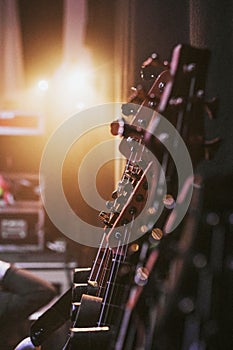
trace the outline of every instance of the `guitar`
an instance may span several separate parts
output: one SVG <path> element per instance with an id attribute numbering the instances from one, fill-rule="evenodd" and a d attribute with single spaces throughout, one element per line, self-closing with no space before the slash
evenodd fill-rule
<path id="1" fill-rule="evenodd" d="M 196 179 L 180 178 L 180 174 L 176 167 L 176 154 L 184 150 L 184 142 L 188 149 L 185 155 L 190 154 L 194 168 L 204 156 L 205 151 L 203 126 L 205 81 L 210 52 L 207 50 L 194 48 L 187 45 L 179 45 L 174 48 L 170 65 L 166 64 L 163 71 L 156 79 L 141 105 L 122 105 L 122 113 L 132 114 L 131 121 L 127 122 L 127 116 L 111 124 L 111 132 L 122 137 L 120 148 L 127 160 L 123 175 L 113 196 L 113 200 L 109 205 L 109 212 L 100 212 L 100 218 L 104 225 L 103 237 L 92 268 L 79 268 L 75 270 L 73 288 L 67 292 L 66 298 L 62 299 L 66 305 L 65 320 L 70 311 L 69 304 L 70 298 L 72 303 L 71 319 L 73 324 L 64 349 L 107 349 L 128 350 L 136 348 L 141 341 L 140 327 L 136 327 L 138 320 L 137 305 L 155 265 L 164 262 L 163 251 L 171 232 L 178 226 L 185 213 L 182 203 L 191 198 L 192 186 Z M 31 328 L 31 338 L 36 346 L 40 346 L 45 338 L 46 328 L 41 317 Z M 157 59 L 149 60 L 149 64 L 160 64 Z M 169 124 L 169 130 L 163 128 Z"/>
<path id="2" fill-rule="evenodd" d="M 111 126 L 113 134 L 120 134 L 123 138 L 119 149 L 128 159 L 124 172 L 114 196 L 110 213 L 101 212 L 101 217 L 105 226 L 103 240 L 92 268 L 88 279 L 86 293 L 82 295 L 71 332 L 70 344 L 71 350 L 90 344 L 90 348 L 95 347 L 105 347 L 109 349 L 133 349 L 140 338 L 140 326 L 136 332 L 135 322 L 132 328 L 132 320 L 138 320 L 133 315 L 143 287 L 147 282 L 149 275 L 160 256 L 160 245 L 158 241 L 167 236 L 171 231 L 171 227 L 177 225 L 177 208 L 181 190 L 174 180 L 180 174 L 176 174 L 174 161 L 168 151 L 170 145 L 164 145 L 164 137 L 172 143 L 173 157 L 180 149 L 179 138 L 173 135 L 166 134 L 161 123 L 161 114 L 170 122 L 182 137 L 188 148 L 194 167 L 204 156 L 203 118 L 204 110 L 204 98 L 205 80 L 210 51 L 192 48 L 186 45 L 179 45 L 174 49 L 169 69 L 160 75 L 140 106 L 131 110 L 135 113 L 132 122 L 128 124 L 125 120 L 114 122 Z M 187 184 L 185 178 L 180 188 L 190 187 L 184 197 L 188 196 L 193 180 Z M 163 191 L 163 183 L 166 178 L 169 192 Z M 155 224 L 154 212 L 162 214 Z M 86 314 L 87 303 L 94 314 Z M 155 155 L 162 167 L 160 168 L 152 156 Z M 166 204 L 165 210 L 161 210 L 161 203 Z"/>
<path id="3" fill-rule="evenodd" d="M 172 236 L 167 236 L 177 219 L 179 208 L 170 213 L 165 222 L 163 217 L 151 231 L 151 236 L 143 243 L 144 259 L 138 261 L 138 265 L 135 269 L 134 283 L 131 287 L 114 350 L 127 349 L 182 349 L 181 327 L 176 324 L 176 317 L 182 325 L 182 316 L 178 316 L 177 305 L 182 297 L 178 297 L 181 288 L 185 290 L 185 283 L 184 276 L 187 277 L 183 260 L 188 258 L 197 230 L 200 219 L 203 196 L 203 180 L 197 170 L 192 179 L 187 178 L 182 186 L 182 190 L 174 203 L 173 197 L 169 196 L 170 210 L 176 207 L 179 202 L 184 202 L 187 198 L 188 189 L 193 188 L 189 212 L 183 225 L 179 225 Z M 193 94 L 187 96 L 179 90 L 180 86 L 168 86 L 161 99 L 159 111 L 167 114 L 165 116 L 174 118 L 174 109 L 171 116 L 168 109 L 174 103 L 177 108 L 177 125 L 181 126 L 180 130 L 186 142 L 194 165 L 198 164 L 202 158 L 210 159 L 213 155 L 213 148 L 219 145 L 219 138 L 206 143 L 203 138 L 203 127 L 204 109 L 211 120 L 216 110 L 216 99 L 211 100 L 213 104 L 205 103 L 203 99 L 205 76 L 208 60 L 208 52 L 194 50 L 191 56 L 186 56 L 187 61 L 183 67 L 183 71 L 176 70 L 173 79 L 180 80 L 187 69 L 192 70 L 189 93 L 192 87 Z M 154 236 L 154 231 L 159 232 L 159 237 L 164 236 L 163 240 L 154 248 L 150 238 Z M 183 319 L 185 313 L 190 313 L 188 302 L 192 302 L 187 298 L 187 306 L 183 298 Z M 193 51 L 187 48 L 183 48 L 187 55 Z M 192 332 L 190 323 L 190 329 L 185 331 L 183 337 L 189 332 Z M 183 120 L 181 125 L 178 119 L 180 115 Z M 199 69 L 195 61 L 195 57 L 198 61 Z M 180 54 L 179 49 L 175 56 Z M 199 73 L 193 70 L 200 69 Z M 202 101 L 198 100 L 201 94 Z M 147 143 L 147 134 L 144 139 Z M 177 97 L 172 99 L 173 94 Z M 152 125 L 156 123 L 152 120 Z M 201 56 L 197 58 L 196 54 Z"/>

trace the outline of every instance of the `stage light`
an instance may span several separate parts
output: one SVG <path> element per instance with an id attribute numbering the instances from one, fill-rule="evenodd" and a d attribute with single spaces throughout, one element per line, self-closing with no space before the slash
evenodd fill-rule
<path id="1" fill-rule="evenodd" d="M 95 71 L 91 62 L 87 61 L 88 62 L 66 63 L 62 64 L 57 70 L 50 82 L 48 100 L 49 105 L 50 103 L 52 113 L 56 118 L 57 122 L 60 122 L 72 114 L 96 104 L 100 101 L 100 97 L 95 85 L 96 76 L 95 75 Z"/>
<path id="2" fill-rule="evenodd" d="M 47 80 L 41 80 L 39 81 L 38 81 L 37 85 L 39 89 L 39 90 L 44 91 L 48 90 L 49 84 Z"/>
<path id="3" fill-rule="evenodd" d="M 78 101 L 75 106 L 75 107 L 77 110 L 81 110 L 85 108 L 86 107 L 85 103 L 84 103 L 80 101 Z"/>

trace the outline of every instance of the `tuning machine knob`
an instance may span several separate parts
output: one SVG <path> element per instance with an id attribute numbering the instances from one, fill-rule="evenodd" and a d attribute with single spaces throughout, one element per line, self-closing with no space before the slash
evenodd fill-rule
<path id="1" fill-rule="evenodd" d="M 102 222 L 107 226 L 109 226 L 110 216 L 110 214 L 103 211 L 102 210 L 99 214 L 99 218 L 101 222 Z"/>
<path id="2" fill-rule="evenodd" d="M 145 286 L 147 284 L 149 276 L 149 272 L 147 268 L 142 266 L 141 266 L 137 268 L 134 279 L 135 283 L 139 286 Z"/>
<path id="3" fill-rule="evenodd" d="M 193 74 L 196 72 L 196 64 L 194 63 L 187 63 L 189 64 L 184 64 L 183 66 L 183 70 L 184 74 L 192 75 Z"/>
<path id="4" fill-rule="evenodd" d="M 164 235 L 163 231 L 159 228 L 153 228 L 151 232 L 151 235 L 154 240 L 158 241 L 162 239 Z"/>
<path id="5" fill-rule="evenodd" d="M 184 99 L 181 97 L 172 97 L 169 101 L 169 105 L 173 108 L 177 108 L 181 107 L 184 103 Z"/>

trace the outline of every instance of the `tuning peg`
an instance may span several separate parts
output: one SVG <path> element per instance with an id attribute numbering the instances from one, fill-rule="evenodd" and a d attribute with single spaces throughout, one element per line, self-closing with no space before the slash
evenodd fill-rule
<path id="1" fill-rule="evenodd" d="M 161 240 L 164 235 L 163 231 L 159 228 L 153 228 L 151 232 L 151 235 L 153 239 L 157 241 Z"/>
<path id="2" fill-rule="evenodd" d="M 172 195 L 168 194 L 166 194 L 163 199 L 164 206 L 168 209 L 173 209 L 175 206 L 175 200 Z"/>
<path id="3" fill-rule="evenodd" d="M 222 140 L 218 137 L 215 138 L 210 140 L 206 140 L 204 141 L 205 153 L 205 159 L 208 160 L 212 159 L 218 149 L 221 141 Z"/>
<path id="4" fill-rule="evenodd" d="M 133 100 L 137 98 L 141 101 L 143 101 L 145 99 L 146 95 L 146 93 L 142 85 L 138 84 L 140 85 L 137 85 L 137 87 L 131 87 L 132 94 L 129 100 L 131 101 L 129 102 L 135 102 L 135 100 Z"/>
<path id="5" fill-rule="evenodd" d="M 190 63 L 188 64 L 184 64 L 183 67 L 183 72 L 186 74 L 191 74 L 195 73 L 196 69 L 196 64 L 194 63 Z"/>
<path id="6" fill-rule="evenodd" d="M 211 101 L 206 101 L 205 104 L 205 109 L 210 119 L 214 119 L 216 118 L 216 114 L 219 107 L 219 99 L 216 97 L 215 97 L 210 100 Z"/>
<path id="7" fill-rule="evenodd" d="M 134 279 L 135 283 L 139 286 L 143 286 L 147 284 L 149 276 L 149 270 L 145 267 L 141 267 L 143 266 L 139 267 L 138 267 L 136 271 Z"/>
<path id="8" fill-rule="evenodd" d="M 103 211 L 102 210 L 99 214 L 99 218 L 101 222 L 102 222 L 106 225 L 108 226 L 109 224 L 110 218 L 110 214 Z"/>
<path id="9" fill-rule="evenodd" d="M 115 200 L 118 196 L 118 192 L 116 189 L 114 192 L 113 190 L 111 197 Z"/>
<path id="10" fill-rule="evenodd" d="M 173 97 L 175 98 L 171 98 L 169 101 L 169 105 L 176 108 L 182 106 L 184 102 L 184 99 L 181 97 Z"/>

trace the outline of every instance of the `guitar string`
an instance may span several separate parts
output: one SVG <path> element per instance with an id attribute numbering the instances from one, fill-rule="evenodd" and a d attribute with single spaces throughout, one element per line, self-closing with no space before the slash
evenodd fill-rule
<path id="1" fill-rule="evenodd" d="M 117 277 L 122 258 L 120 259 L 115 258 L 113 263 L 111 267 L 110 277 L 108 282 L 108 286 L 106 291 L 104 300 L 102 304 L 102 309 L 101 314 L 99 320 L 99 325 L 101 324 L 104 312 L 105 312 L 105 318 L 104 323 L 106 320 L 107 316 L 111 302 L 114 290 L 112 286 L 111 291 L 110 297 L 108 296 L 111 283 L 114 285 Z M 137 162 L 139 162 L 142 160 L 142 156 L 145 150 L 145 145 L 142 145 L 142 139 L 140 139 L 139 144 L 141 147 L 139 156 L 138 154 L 138 146 L 136 150 L 135 147 L 131 147 L 131 153 L 125 169 L 128 170 L 130 164 L 133 164 L 133 168 L 137 167 L 135 172 L 138 172 L 138 167 L 139 169 Z M 126 229 L 124 237 L 124 241 L 126 241 L 126 236 L 127 238 L 127 243 L 125 244 L 122 245 L 120 257 L 122 256 L 123 248 L 124 245 L 126 245 L 125 249 L 124 250 L 123 259 L 125 260 L 127 252 L 130 236 L 130 232 L 127 236 L 127 231 Z M 135 218 L 133 217 L 131 221 L 131 226 L 130 231 L 131 233 L 132 229 Z M 107 298 L 109 297 L 107 306 L 108 305 L 107 309 L 106 311 L 106 306 Z M 118 253 L 114 255 L 118 257 Z M 112 281 L 113 277 L 114 275 L 114 281 Z M 129 179 L 128 182 L 130 182 Z M 124 173 L 123 176 L 124 178 Z M 118 248 L 119 250 L 119 245 Z M 116 266 L 117 263 L 117 268 Z"/>
<path id="2" fill-rule="evenodd" d="M 90 278 L 91 279 L 94 273 L 95 267 L 96 269 L 97 262 L 100 256 L 101 250 L 102 248 L 103 250 L 104 242 L 106 237 L 106 233 L 104 233 L 102 241 L 98 250 L 97 256 L 96 256 L 91 273 Z M 105 249 L 104 255 L 106 255 L 108 251 L 109 253 L 109 248 L 108 244 L 109 243 L 105 244 Z M 115 264 L 118 263 L 117 269 L 119 269 L 119 268 L 121 261 L 117 259 L 116 258 Z M 100 265 L 99 268 L 97 272 L 96 278 L 96 280 L 100 273 Z M 110 300 L 111 300 L 113 292 L 113 288 L 111 293 Z M 178 129 L 179 121 L 179 120 L 177 120 L 177 127 Z M 120 242 L 119 242 L 117 250 L 117 252 L 120 246 Z M 112 276 L 114 272 L 114 268 L 111 272 Z M 167 160 L 165 161 L 166 165 L 165 168 L 167 168 Z M 127 249 L 126 251 L 125 249 L 124 259 L 125 258 Z M 107 260 L 102 257 L 102 262 L 105 260 Z M 114 280 L 115 281 L 117 274 L 116 272 Z M 128 168 L 130 162 L 128 162 L 127 165 Z M 109 309 L 110 302 L 108 305 L 108 309 Z M 125 238 L 126 236 L 127 230 L 126 229 Z M 123 246 L 121 246 L 121 251 L 123 248 Z M 129 233 L 127 236 L 128 237 L 129 237 Z M 182 115 L 181 118 L 182 120 Z M 168 158 L 168 153 L 167 156 Z M 106 311 L 108 312 L 108 310 Z M 109 284 L 110 286 L 110 283 Z M 105 318 L 106 320 L 106 317 Z"/>
<path id="3" fill-rule="evenodd" d="M 106 279 L 106 276 L 108 276 L 108 271 L 109 261 L 111 261 L 112 251 L 110 248 L 107 248 L 106 252 L 105 257 L 103 257 L 102 267 L 101 268 L 100 275 L 98 277 L 99 281 L 98 282 L 98 289 L 97 296 L 100 297 L 101 297 L 102 290 L 104 290 L 104 283 Z"/>
<path id="4" fill-rule="evenodd" d="M 168 162 L 169 156 L 167 152 L 164 153 L 162 163 L 162 168 L 166 175 L 166 173 L 168 169 Z M 177 126 L 177 130 L 180 131 L 184 115 L 183 113 L 178 113 L 177 121 L 176 126 Z M 107 317 L 107 313 L 109 309 L 110 303 L 110 301 L 108 302 L 108 307 L 107 311 L 105 315 L 105 321 Z M 110 299 L 111 300 L 113 292 L 113 288 L 112 290 Z M 118 269 L 119 267 L 120 261 L 118 264 Z M 115 276 L 115 280 L 116 278 L 117 273 Z M 192 84 L 192 88 L 194 85 L 194 84 Z M 193 81 L 191 82 L 193 83 Z M 101 322 L 101 319 L 100 320 Z"/>
<path id="5" fill-rule="evenodd" d="M 163 169 L 166 168 L 167 164 L 168 157 L 163 157 L 163 166 L 162 167 Z M 143 145 L 143 147 L 141 151 L 141 156 L 139 157 L 139 161 L 142 160 L 142 156 L 144 152 L 145 149 L 145 145 Z M 140 144 L 141 142 L 143 140 L 140 140 Z M 161 178 L 161 174 L 160 172 L 160 176 Z M 106 320 L 106 315 L 105 318 Z M 120 349 L 119 346 L 118 348 Z M 135 159 L 136 161 L 136 158 Z M 126 251 L 125 252 L 126 254 Z"/>
<path id="6" fill-rule="evenodd" d="M 120 245 L 121 243 L 121 251 L 120 256 L 118 252 L 115 254 L 115 258 L 111 267 L 108 283 L 107 289 L 105 293 L 105 297 L 102 306 L 102 308 L 99 320 L 99 326 L 101 323 L 103 318 L 103 314 L 105 313 L 105 317 L 104 322 L 106 321 L 107 316 L 111 302 L 113 294 L 114 289 L 113 287 L 110 289 L 111 284 L 114 285 L 116 280 L 121 262 L 124 258 L 125 259 L 129 242 L 130 236 L 135 218 L 133 217 L 131 221 L 131 227 L 128 234 L 127 235 L 128 230 L 126 228 L 125 230 L 123 243 L 119 242 Z M 131 149 L 131 153 L 130 158 L 133 158 L 133 153 L 135 150 L 135 155 L 133 160 L 131 162 L 135 165 L 138 151 L 133 147 Z M 117 250 L 119 250 L 119 246 L 118 244 Z M 123 252 L 123 248 L 124 250 L 124 254 L 122 254 Z M 110 297 L 109 294 L 109 289 L 110 291 Z M 108 305 L 107 308 L 106 310 L 106 305 Z M 123 259 L 122 258 L 123 255 Z M 108 299 L 108 303 L 107 302 Z"/>
<path id="7" fill-rule="evenodd" d="M 127 231 L 126 229 L 124 237 L 124 241 L 126 241 L 126 237 L 128 237 L 127 240 L 126 247 L 124 250 L 124 255 L 122 254 L 124 244 L 121 247 L 121 251 L 120 256 L 117 251 L 115 255 L 114 263 L 112 264 L 111 269 L 110 275 L 106 292 L 105 293 L 104 301 L 102 302 L 102 306 L 101 313 L 99 318 L 98 325 L 100 326 L 103 321 L 103 315 L 105 315 L 104 322 L 106 322 L 113 295 L 114 289 L 113 287 L 110 289 L 111 284 L 114 285 L 116 282 L 116 280 L 118 273 L 120 267 L 121 261 L 125 260 L 127 252 L 130 236 L 130 234 L 127 235 Z M 125 171 L 129 169 L 130 162 L 132 164 L 134 169 L 136 163 L 136 171 L 137 173 L 139 166 L 138 168 L 137 160 L 139 163 L 142 159 L 142 156 L 145 150 L 145 145 L 143 145 L 142 144 L 142 140 L 141 138 L 138 144 L 143 146 L 141 147 L 139 158 L 138 155 L 138 150 L 135 152 L 135 147 L 131 147 L 131 153 L 129 159 L 125 168 Z M 131 221 L 131 225 L 130 232 L 132 231 L 133 224 L 135 218 L 133 217 Z M 133 153 L 135 153 L 134 157 L 131 161 L 131 158 L 133 158 Z M 120 244 L 120 241 L 117 250 L 118 251 Z M 109 294 L 109 289 L 110 291 L 110 297 Z M 115 279 L 112 281 L 113 277 Z M 120 258 L 117 258 L 119 255 Z M 106 310 L 106 306 L 107 304 L 107 308 Z M 123 176 L 124 178 L 124 173 Z"/>
<path id="8" fill-rule="evenodd" d="M 98 251 L 93 264 L 92 267 L 91 274 L 90 272 L 89 280 L 92 280 L 98 261 L 99 258 L 101 253 L 101 250 L 104 249 L 103 246 L 105 242 L 106 236 L 106 232 L 104 232 L 100 245 L 100 248 L 99 246 Z M 97 276 L 98 274 L 98 269 L 97 271 Z"/>
<path id="9" fill-rule="evenodd" d="M 103 287 L 105 279 L 107 275 L 108 270 L 109 262 L 110 261 L 112 252 L 111 249 L 108 244 L 107 245 L 101 258 L 101 261 L 100 261 L 98 270 L 96 275 L 97 287 L 98 287 L 97 296 L 101 297 L 101 294 Z"/>
<path id="10" fill-rule="evenodd" d="M 106 236 L 107 236 L 106 232 L 104 232 L 100 245 L 100 246 L 98 249 L 98 251 L 93 264 L 91 272 L 89 278 L 89 280 L 92 280 L 97 264 L 101 253 L 104 248 L 105 250 L 104 255 L 105 255 L 109 247 L 108 242 L 106 242 Z M 101 265 L 101 263 L 103 263 L 105 257 L 103 256 L 102 255 L 101 262 L 97 271 L 96 274 L 95 280 L 97 280 L 99 275 L 100 275 Z M 124 177 L 125 173 L 129 166 L 130 160 L 130 159 L 132 156 L 132 151 L 128 161 L 127 162 L 124 173 L 123 172 L 122 178 Z M 104 246 L 105 243 L 105 248 Z"/>
<path id="11" fill-rule="evenodd" d="M 122 254 L 124 247 L 128 230 L 126 226 L 124 232 L 124 237 L 123 242 L 119 241 L 116 252 L 114 253 L 113 260 L 112 258 L 113 263 L 111 266 L 111 268 L 108 282 L 107 287 L 105 294 L 104 300 L 102 304 L 102 308 L 98 323 L 98 325 L 99 325 L 106 321 L 108 311 L 111 304 L 112 297 L 114 290 L 113 285 L 117 284 L 116 283 L 116 279 L 118 275 L 119 268 L 122 261 L 122 256 L 124 257 L 126 256 Z M 105 315 L 105 318 L 103 322 L 103 319 L 103 315 Z"/>
<path id="12" fill-rule="evenodd" d="M 107 318 L 113 295 L 114 290 L 112 287 L 110 297 L 108 301 L 107 308 L 107 310 L 105 310 L 105 316 L 104 323 L 105 323 Z M 138 162 L 142 160 L 142 157 L 145 149 L 145 145 L 144 144 L 141 150 L 141 153 L 138 158 Z M 113 284 L 115 283 L 120 265 L 121 261 L 119 260 L 118 259 L 117 271 L 116 271 Z M 104 307 L 105 307 L 107 298 L 104 299 L 106 299 L 103 304 L 103 307 L 101 315 L 99 320 L 99 324 L 101 324 L 103 315 Z M 116 259 L 112 267 L 112 271 L 111 276 L 109 283 L 108 288 L 110 287 L 110 283 L 113 273 L 113 272 L 115 269 Z M 133 162 L 134 163 L 136 163 L 137 159 L 137 153 L 136 151 L 135 156 Z M 127 249 L 125 249 L 124 258 L 125 259 L 126 257 Z M 142 140 L 140 140 L 139 142 L 140 146 L 142 144 Z M 129 237 L 130 236 L 128 233 L 128 240 L 127 245 L 128 247 Z M 131 224 L 133 227 L 133 220 Z M 130 229 L 131 232 L 132 228 L 131 226 L 131 231 Z M 166 160 L 165 163 L 167 163 Z M 106 294 L 107 296 L 107 293 Z"/>
<path id="13" fill-rule="evenodd" d="M 105 267 L 104 269 L 102 268 L 102 272 L 103 272 L 101 277 L 100 284 L 99 288 L 100 288 L 98 295 L 99 294 L 100 296 L 101 292 L 101 291 L 103 287 L 104 282 L 108 273 L 108 268 Z M 108 257 L 106 262 L 106 257 L 104 258 L 105 262 L 104 261 L 105 266 L 109 266 L 110 264 L 109 265 L 109 260 L 111 257 L 112 249 L 111 252 L 109 248 L 109 252 Z M 129 238 L 127 242 L 125 242 L 125 237 L 122 244 L 121 242 L 120 244 L 127 245 L 128 245 L 128 244 Z M 112 272 L 111 271 L 110 269 L 110 276 Z M 122 251 L 120 254 L 122 255 Z M 111 267 L 110 268 L 111 270 Z M 104 273 L 103 271 L 104 270 Z"/>
<path id="14" fill-rule="evenodd" d="M 111 283 L 109 280 L 109 288 L 111 285 L 115 285 L 121 263 L 123 262 L 121 261 L 125 261 L 128 245 L 130 234 L 132 231 L 133 226 L 135 218 L 134 216 L 131 222 L 131 227 L 129 231 L 126 228 L 124 236 L 124 241 L 128 240 L 127 241 L 127 243 L 123 243 L 121 246 L 121 251 L 119 255 L 120 259 L 116 259 L 116 257 L 114 261 L 114 266 L 112 266 L 112 275 L 114 278 L 114 279 Z M 104 312 L 101 314 L 105 314 L 104 323 L 106 322 L 108 315 L 110 306 L 112 305 L 112 300 L 115 289 L 112 287 L 110 291 L 110 296 L 108 300 L 108 302 L 106 297 L 106 302 L 104 306 L 106 308 L 106 304 L 108 309 L 105 309 L 105 313 Z M 123 252 L 124 249 L 124 254 L 122 254 Z"/>
<path id="15" fill-rule="evenodd" d="M 99 248 L 94 262 L 93 265 L 89 279 L 90 280 L 92 280 L 98 261 L 106 238 L 106 232 L 103 236 L 101 243 Z M 106 264 L 106 254 L 108 258 L 107 260 L 109 260 L 109 256 L 110 258 L 108 243 L 105 246 L 105 250 L 100 262 L 99 267 L 96 274 L 95 279 L 97 281 L 101 271 L 103 262 L 105 262 L 105 266 Z M 131 162 L 131 156 L 133 156 L 133 148 L 131 148 L 131 153 L 125 168 L 127 171 Z M 138 112 L 134 119 L 140 114 L 141 110 L 145 104 L 147 102 L 145 101 L 143 102 L 139 108 Z M 139 158 L 140 160 L 142 159 L 142 155 L 144 151 L 144 146 L 143 149 L 141 151 L 141 157 Z M 106 274 L 106 272 L 102 274 L 102 281 L 103 281 Z M 136 160 L 136 156 L 137 152 L 136 151 L 134 162 L 133 160 L 133 164 Z M 153 84 L 152 88 L 149 90 L 152 91 L 153 89 L 155 84 Z M 126 257 L 126 253 L 127 249 L 125 251 L 124 258 Z M 124 172 L 123 177 L 124 179 L 124 176 L 125 172 Z M 140 143 L 141 145 L 141 141 L 140 139 Z M 128 246 L 128 241 L 127 244 Z"/>
<path id="16" fill-rule="evenodd" d="M 103 264 L 107 265 L 110 257 L 111 253 L 108 242 L 107 242 L 105 247 L 104 248 L 105 250 L 103 255 L 99 264 L 99 266 L 98 270 L 96 274 L 96 281 L 97 281 L 102 271 L 102 266 Z M 101 248 L 100 248 L 94 264 L 92 274 L 94 273 L 94 268 L 96 267 L 97 261 L 99 258 L 101 252 Z M 102 277 L 99 283 L 100 285 L 102 284 L 105 277 L 105 274 L 101 274 Z M 106 239 L 106 232 L 103 238 L 101 246 L 103 245 L 103 243 Z M 127 170 L 128 167 L 130 162 L 130 158 L 127 162 L 126 167 Z M 125 172 L 126 170 L 125 170 L 122 176 L 122 178 L 124 178 Z M 106 254 L 107 256 L 107 262 L 106 259 Z M 131 159 L 131 154 L 130 157 Z M 132 155 L 132 152 L 131 153 Z M 106 270 L 107 272 L 107 269 Z"/>
<path id="17" fill-rule="evenodd" d="M 110 286 L 110 283 L 108 283 L 107 286 L 107 288 L 104 295 L 104 299 L 103 299 L 101 311 L 97 325 L 100 326 L 101 324 L 102 319 L 106 302 L 107 299 Z M 118 240 L 118 245 L 117 247 L 116 254 L 118 254 L 118 250 L 121 244 L 120 240 L 119 242 Z M 110 278 L 111 280 L 112 276 L 114 270 L 112 267 L 110 274 Z"/>
<path id="18" fill-rule="evenodd" d="M 105 292 L 104 300 L 102 304 L 102 308 L 99 320 L 99 326 L 101 323 L 102 319 L 104 310 L 105 310 L 106 301 L 108 297 L 109 289 L 111 285 L 110 281 L 112 280 L 114 271 L 116 270 L 115 266 L 117 261 L 115 258 L 114 264 L 110 267 L 110 271 L 108 284 L 107 288 Z M 134 147 L 131 148 L 131 153 L 128 161 L 127 162 L 126 169 L 128 169 L 130 163 L 133 156 Z M 105 270 L 102 276 L 102 282 L 99 290 L 99 294 L 100 294 L 102 287 L 102 283 L 103 283 L 107 273 L 107 270 Z M 117 250 L 115 254 L 115 256 L 118 256 L 119 254 L 119 249 L 120 245 L 122 246 L 121 250 L 124 247 L 121 244 L 121 241 L 118 242 Z M 117 275 L 119 267 L 120 261 L 119 261 L 117 270 L 115 276 Z M 125 236 L 124 239 L 123 244 L 125 243 Z M 125 171 L 122 177 L 124 178 Z M 126 236 L 126 235 L 127 234 L 123 235 Z M 110 297 L 111 299 L 111 294 Z M 129 183 L 129 180 L 128 181 Z M 126 231 L 127 233 L 127 230 Z"/>
<path id="19" fill-rule="evenodd" d="M 114 282 L 113 280 L 112 284 L 114 284 L 116 279 L 121 262 L 121 259 L 114 258 L 114 263 L 111 268 L 110 277 L 108 282 L 108 286 L 105 294 L 105 298 L 103 302 L 101 314 L 99 320 L 99 325 L 101 324 L 105 307 L 108 295 L 111 282 L 114 274 Z M 138 166 L 136 162 L 138 158 L 138 162 L 142 160 L 142 156 L 145 150 L 145 145 L 143 145 L 139 156 L 139 158 L 138 155 L 138 150 L 135 151 L 135 147 L 131 147 L 131 153 L 125 168 L 125 171 L 128 170 L 131 163 L 133 164 L 133 168 L 135 168 L 135 162 L 137 167 L 136 171 L 137 170 L 138 172 Z M 106 312 L 105 313 L 105 319 L 106 321 L 108 311 L 110 306 L 113 293 L 113 288 L 111 288 L 111 293 L 108 302 L 108 307 Z M 124 260 L 126 257 L 126 255 L 129 242 L 130 234 L 127 235 L 127 230 L 126 231 L 124 239 L 125 241 L 126 237 L 127 236 L 128 236 L 127 242 L 127 246 L 124 252 Z M 132 231 L 132 227 L 134 222 L 134 217 L 131 222 L 131 227 L 130 232 Z M 139 142 L 140 147 L 142 144 L 142 137 Z M 118 253 L 114 255 L 118 257 Z M 135 153 L 135 154 L 133 160 L 133 154 Z M 123 252 L 123 244 L 122 246 L 122 250 Z M 124 176 L 125 172 L 124 172 L 123 177 L 124 179 Z M 117 249 L 118 250 L 119 248 L 119 244 Z M 141 111 L 142 107 L 142 105 L 140 109 Z M 116 266 L 116 262 L 117 264 L 117 269 Z M 139 113 L 137 113 L 138 117 Z M 122 252 L 121 253 L 120 257 L 122 254 Z"/>
<path id="20" fill-rule="evenodd" d="M 94 279 L 97 281 L 98 285 L 98 296 L 99 294 L 100 296 L 106 274 L 108 269 L 107 267 L 109 263 L 109 260 L 111 256 L 111 251 L 110 251 L 108 243 L 106 243 L 104 248 L 103 247 L 103 246 L 106 241 L 106 232 L 103 236 L 101 243 L 99 248 L 94 262 L 93 265 L 89 279 L 90 280 L 92 280 L 97 266 L 100 255 L 103 250 L 104 249 L 104 253 L 101 258 L 101 261 L 99 262 L 99 266 Z M 126 170 L 128 168 L 130 161 L 130 159 L 129 159 L 126 166 Z M 131 154 L 130 157 L 131 159 Z"/>
<path id="21" fill-rule="evenodd" d="M 105 256 L 104 259 L 104 263 L 105 267 L 101 269 L 102 273 L 99 284 L 99 289 L 98 296 L 102 295 L 101 294 L 101 292 L 104 286 L 104 282 L 106 278 L 106 275 L 108 278 L 108 266 L 110 266 L 109 262 L 112 257 L 113 253 L 113 250 L 109 248 L 108 247 L 108 251 L 107 260 Z M 125 243 L 125 239 L 124 239 L 122 244 L 125 245 L 129 244 L 127 243 L 129 242 Z M 118 245 L 120 244 L 121 246 L 121 242 L 119 241 L 118 241 Z M 122 252 L 119 254 L 122 255 Z M 111 275 L 111 272 L 110 273 Z"/>

